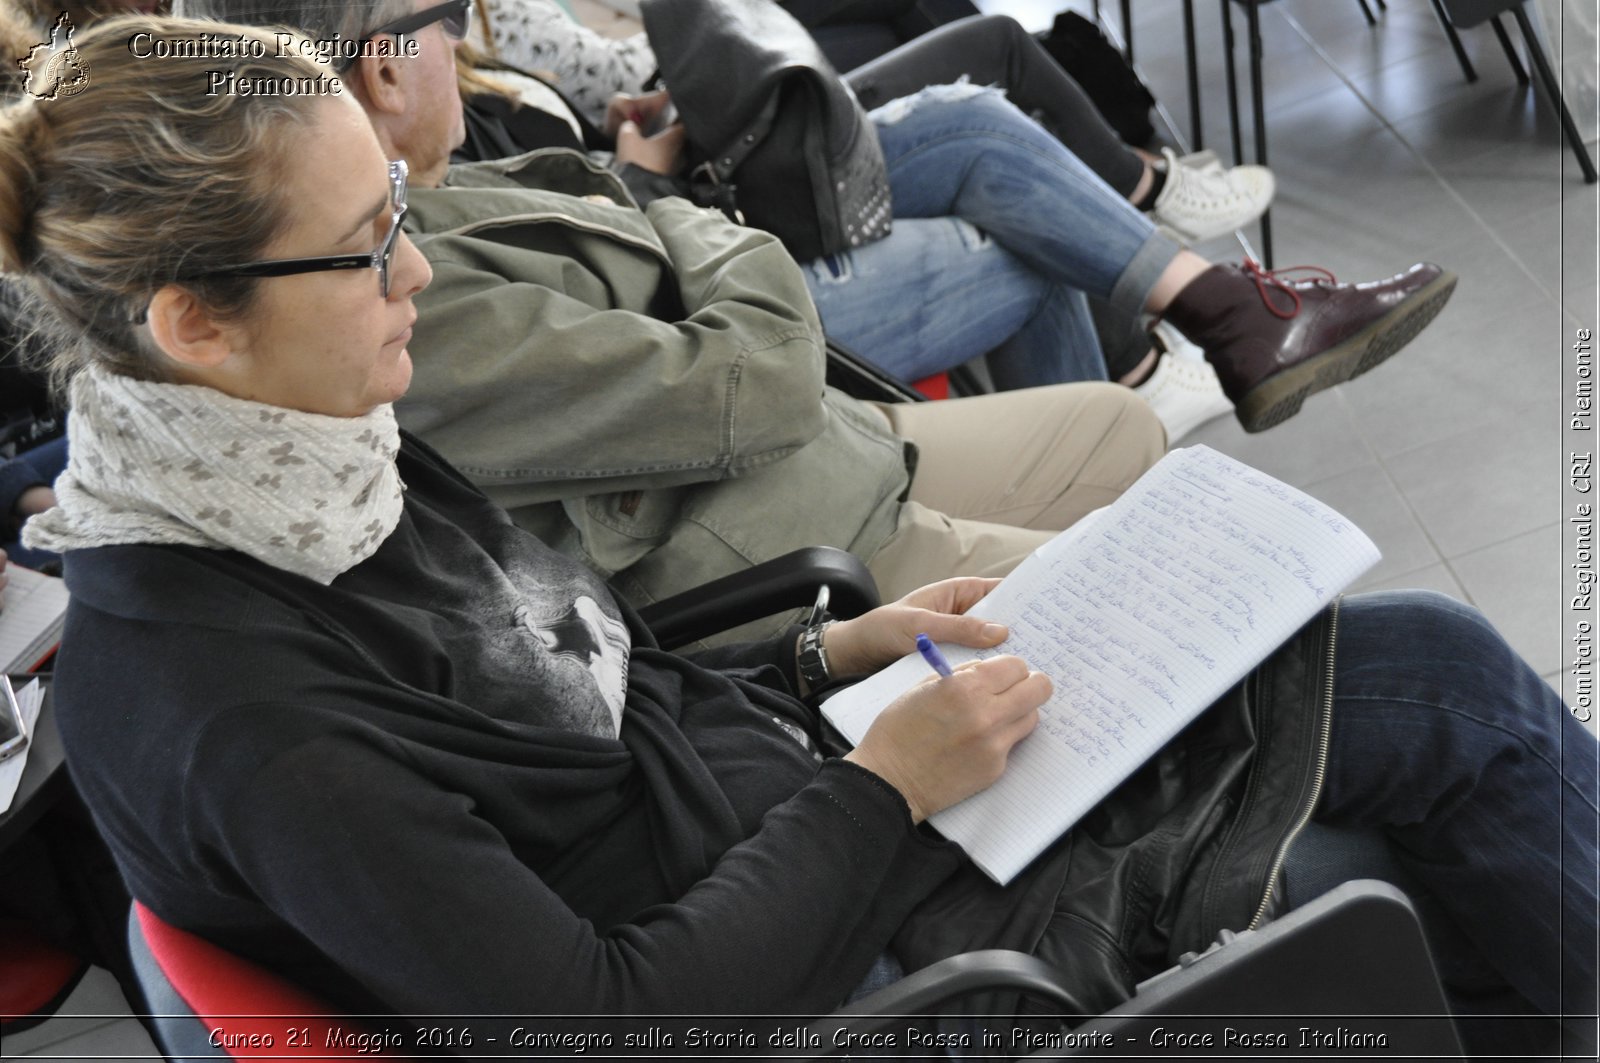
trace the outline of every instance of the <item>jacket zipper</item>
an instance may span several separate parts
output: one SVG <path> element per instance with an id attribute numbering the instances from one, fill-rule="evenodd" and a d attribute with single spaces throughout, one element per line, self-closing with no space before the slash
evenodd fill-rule
<path id="1" fill-rule="evenodd" d="M 1245 929 L 1256 930 L 1264 920 L 1290 848 L 1309 820 L 1317 804 L 1325 780 L 1330 739 L 1334 681 L 1334 658 L 1341 598 L 1336 598 L 1331 611 L 1324 676 L 1323 695 L 1311 788 L 1298 816 L 1276 851 L 1266 880 L 1264 892 L 1253 915 Z"/>

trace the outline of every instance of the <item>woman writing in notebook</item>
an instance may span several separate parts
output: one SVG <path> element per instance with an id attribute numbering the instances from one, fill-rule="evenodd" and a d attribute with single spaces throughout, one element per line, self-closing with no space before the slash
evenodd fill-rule
<path id="1" fill-rule="evenodd" d="M 919 821 L 989 784 L 1033 725 L 1050 683 L 1014 657 L 998 657 L 921 684 L 888 708 L 854 750 L 833 746 L 800 693 L 831 675 L 873 671 L 912 649 L 915 636 L 988 647 L 1005 635 L 962 613 L 991 583 L 949 580 L 859 618 L 689 659 L 664 652 L 598 578 L 521 531 L 435 454 L 396 429 L 389 406 L 408 386 L 413 299 L 430 272 L 403 232 L 405 167 L 388 161 L 348 95 L 204 95 L 206 69 L 265 84 L 327 74 L 303 58 L 132 59 L 125 43 L 135 31 L 180 41 L 217 26 L 137 17 L 79 35 L 94 82 L 75 98 L 25 101 L 0 113 L 0 255 L 48 305 L 60 335 L 56 375 L 70 379 L 72 453 L 54 509 L 28 523 L 25 542 L 64 552 L 72 602 L 54 690 L 70 763 L 135 895 L 162 917 L 275 969 L 346 1008 L 404 1015 L 826 1012 L 860 987 L 968 947 L 1023 947 L 1068 963 L 1087 1008 L 1109 1007 L 1146 974 L 1246 921 L 1279 884 L 1268 866 L 1313 801 L 1319 817 L 1376 825 L 1470 941 L 1459 958 L 1526 1011 L 1560 1012 L 1560 988 L 1592 987 L 1594 742 L 1477 613 L 1435 595 L 1355 597 L 1292 640 L 1084 822 L 1002 892 Z M 229 26 L 235 32 L 278 55 L 269 32 Z M 1308 765 L 1321 752 L 1329 766 L 1319 794 Z"/>

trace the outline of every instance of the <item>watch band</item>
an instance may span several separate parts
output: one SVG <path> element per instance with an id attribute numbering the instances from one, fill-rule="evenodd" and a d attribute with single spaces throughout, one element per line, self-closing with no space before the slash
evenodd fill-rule
<path id="1" fill-rule="evenodd" d="M 810 689 L 815 690 L 826 684 L 831 678 L 826 648 L 823 642 L 824 631 L 835 621 L 828 620 L 809 627 L 801 634 L 797 659 L 797 670 L 801 678 Z"/>

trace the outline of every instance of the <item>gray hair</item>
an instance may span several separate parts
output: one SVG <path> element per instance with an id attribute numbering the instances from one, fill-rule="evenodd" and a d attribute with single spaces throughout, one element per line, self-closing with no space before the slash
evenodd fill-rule
<path id="1" fill-rule="evenodd" d="M 174 0 L 173 13 L 183 17 L 214 20 L 250 25 L 286 26 L 314 40 L 330 40 L 337 36 L 349 40 L 360 39 L 377 27 L 409 14 L 413 5 L 407 0 Z"/>

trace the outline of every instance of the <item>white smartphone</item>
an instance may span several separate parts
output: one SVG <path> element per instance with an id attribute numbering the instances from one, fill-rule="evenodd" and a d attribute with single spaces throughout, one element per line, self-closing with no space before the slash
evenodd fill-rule
<path id="1" fill-rule="evenodd" d="M 0 674 L 0 761 L 6 760 L 26 749 L 28 739 L 26 729 L 15 694 L 8 677 Z"/>

